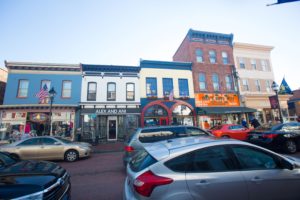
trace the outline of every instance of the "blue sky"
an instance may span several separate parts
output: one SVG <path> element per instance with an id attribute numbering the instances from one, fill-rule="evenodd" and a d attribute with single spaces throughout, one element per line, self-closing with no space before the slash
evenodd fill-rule
<path id="1" fill-rule="evenodd" d="M 56 63 L 77 63 L 127 65 L 138 65 L 140 59 L 145 59 L 171 61 L 175 52 L 190 28 L 197 30 L 234 34 L 234 42 L 240 42 L 275 46 L 271 56 L 276 81 L 279 85 L 284 75 L 292 90 L 300 87 L 299 75 L 300 69 L 299 57 L 300 53 L 300 1 L 296 2 L 272 6 L 265 6 L 277 0 L 148 0 L 28 0 L 24 1 L 16 0 L 0 0 L 0 66 L 4 67 L 4 60 L 13 61 L 45 62 Z"/>

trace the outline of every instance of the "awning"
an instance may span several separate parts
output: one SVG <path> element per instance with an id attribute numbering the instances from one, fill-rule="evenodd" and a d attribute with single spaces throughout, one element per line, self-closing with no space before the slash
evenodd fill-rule
<path id="1" fill-rule="evenodd" d="M 252 113 L 257 111 L 256 109 L 245 107 L 197 107 L 196 109 L 197 115 L 217 114 L 229 114 L 246 113 Z"/>

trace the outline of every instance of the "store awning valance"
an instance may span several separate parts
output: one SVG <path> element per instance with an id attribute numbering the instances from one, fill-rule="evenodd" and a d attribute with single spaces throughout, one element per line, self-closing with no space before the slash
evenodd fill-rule
<path id="1" fill-rule="evenodd" d="M 216 114 L 230 114 L 247 113 L 251 113 L 256 112 L 256 109 L 245 107 L 198 107 L 196 108 L 197 114 L 198 115 Z"/>

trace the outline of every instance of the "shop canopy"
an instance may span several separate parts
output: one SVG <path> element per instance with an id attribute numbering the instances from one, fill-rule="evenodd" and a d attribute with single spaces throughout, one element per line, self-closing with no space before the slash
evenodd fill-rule
<path id="1" fill-rule="evenodd" d="M 216 114 L 230 114 L 247 113 L 251 113 L 256 112 L 256 109 L 245 107 L 197 107 L 196 110 L 198 115 Z"/>

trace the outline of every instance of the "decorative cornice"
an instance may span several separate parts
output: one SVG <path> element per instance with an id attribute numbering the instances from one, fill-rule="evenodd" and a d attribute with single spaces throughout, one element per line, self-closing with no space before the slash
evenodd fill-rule
<path id="1" fill-rule="evenodd" d="M 275 48 L 273 46 L 261 45 L 255 44 L 243 43 L 235 42 L 233 45 L 234 49 L 238 49 L 236 48 L 242 49 L 257 50 L 265 51 L 269 51 L 269 52 Z"/>
<path id="2" fill-rule="evenodd" d="M 138 73 L 140 71 L 140 67 L 136 66 L 128 66 L 110 65 L 101 65 L 85 64 L 81 64 L 82 70 L 82 71 L 97 72 L 134 72 Z"/>
<path id="3" fill-rule="evenodd" d="M 186 70 L 192 70 L 192 62 L 185 62 L 163 61 L 145 60 L 141 60 L 140 63 L 140 67 L 143 68 L 148 68 L 165 69 L 169 69 Z"/>
<path id="4" fill-rule="evenodd" d="M 226 45 L 233 47 L 232 46 L 233 38 L 233 34 L 227 34 L 211 32 L 201 31 L 190 29 L 188 32 L 186 37 L 192 42 L 199 42 L 207 44 Z"/>

